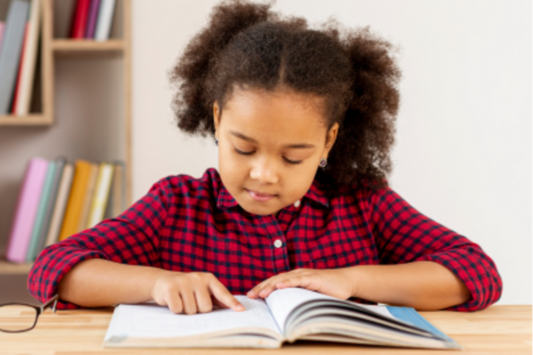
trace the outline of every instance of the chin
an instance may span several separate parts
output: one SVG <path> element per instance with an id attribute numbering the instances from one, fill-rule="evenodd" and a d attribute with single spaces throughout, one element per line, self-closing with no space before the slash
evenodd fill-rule
<path id="1" fill-rule="evenodd" d="M 246 204 L 240 204 L 240 205 L 243 209 L 249 213 L 256 215 L 259 215 L 263 216 L 275 214 L 279 209 L 271 208 L 273 207 L 262 206 L 258 206 L 253 203 L 248 203 Z"/>

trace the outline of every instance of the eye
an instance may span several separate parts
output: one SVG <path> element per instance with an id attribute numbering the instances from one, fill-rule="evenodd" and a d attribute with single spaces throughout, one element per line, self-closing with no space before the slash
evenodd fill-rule
<path id="1" fill-rule="evenodd" d="M 235 150 L 238 154 L 243 155 L 250 155 L 254 153 L 254 151 L 249 152 L 245 152 L 238 149 L 234 147 Z"/>
<path id="2" fill-rule="evenodd" d="M 302 160 L 296 161 L 288 159 L 284 157 L 283 158 L 287 163 L 292 164 L 298 164 L 302 163 Z"/>

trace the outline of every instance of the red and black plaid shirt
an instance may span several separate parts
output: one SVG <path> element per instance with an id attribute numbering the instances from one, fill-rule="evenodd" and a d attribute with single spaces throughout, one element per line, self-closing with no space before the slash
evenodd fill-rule
<path id="1" fill-rule="evenodd" d="M 181 175 L 164 178 L 155 184 L 148 193 L 117 218 L 103 221 L 93 228 L 81 232 L 48 247 L 39 255 L 29 275 L 28 288 L 33 296 L 43 302 L 55 294 L 60 280 L 79 262 L 92 258 L 101 258 L 119 263 L 150 266 L 181 272 L 203 271 L 212 273 L 234 294 L 244 294 L 257 284 L 274 275 L 298 268 L 337 268 L 370 264 L 395 264 L 426 260 L 436 262 L 448 268 L 463 281 L 472 294 L 470 302 L 450 308 L 461 311 L 471 311 L 484 308 L 498 300 L 502 289 L 501 279 L 493 262 L 478 245 L 421 214 L 390 188 L 385 188 L 375 192 L 354 188 L 331 188 L 314 181 L 299 205 L 291 205 L 282 209 L 278 215 L 258 216 L 244 211 L 224 187 L 216 170 L 210 169 L 199 179 Z M 80 306 L 66 302 L 58 302 L 59 309 L 74 309 Z"/>

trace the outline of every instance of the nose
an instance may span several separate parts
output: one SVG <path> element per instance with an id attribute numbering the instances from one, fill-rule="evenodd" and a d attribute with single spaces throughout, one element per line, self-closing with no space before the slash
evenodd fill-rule
<path id="1" fill-rule="evenodd" d="M 255 180 L 262 184 L 274 184 L 278 182 L 278 175 L 275 162 L 274 162 L 269 159 L 260 159 L 252 168 L 250 172 L 250 177 Z"/>

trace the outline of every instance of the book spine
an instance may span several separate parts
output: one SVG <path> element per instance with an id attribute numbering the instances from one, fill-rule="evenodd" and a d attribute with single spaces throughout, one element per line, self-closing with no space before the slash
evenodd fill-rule
<path id="1" fill-rule="evenodd" d="M 91 0 L 91 2 L 89 16 L 87 23 L 87 26 L 85 34 L 85 38 L 88 39 L 93 39 L 94 37 L 98 15 L 99 10 L 100 6 L 100 0 Z"/>
<path id="2" fill-rule="evenodd" d="M 91 228 L 103 220 L 106 205 L 110 189 L 110 187 L 113 175 L 113 165 L 106 163 L 101 163 L 99 170 L 98 177 L 90 212 L 86 228 Z"/>
<path id="3" fill-rule="evenodd" d="M 21 88 L 21 80 L 22 68 L 23 68 L 22 64 L 24 60 L 25 56 L 26 46 L 28 34 L 29 26 L 30 28 L 30 23 L 27 23 L 25 27 L 24 37 L 22 49 L 20 58 L 20 62 L 17 73 L 17 78 L 15 82 L 15 85 L 13 99 L 12 101 L 10 110 L 12 114 L 16 114 L 16 107 L 18 100 L 19 96 L 19 92 Z"/>
<path id="4" fill-rule="evenodd" d="M 24 180 L 20 192 L 16 210 L 13 221 L 9 239 L 9 244 L 6 257 L 9 261 L 22 263 L 25 262 L 34 223 L 45 179 L 48 164 L 47 160 L 39 158 L 32 158 L 28 164 Z"/>
<path id="5" fill-rule="evenodd" d="M 88 181 L 91 169 L 91 163 L 80 160 L 76 162 L 76 167 L 72 184 L 72 186 L 65 213 L 64 219 L 60 233 L 59 240 L 63 240 L 77 232 L 78 225 Z"/>
<path id="6" fill-rule="evenodd" d="M 2 50 L 2 45 L 4 37 L 5 29 L 5 22 L 1 21 L 0 22 L 0 55 Z"/>
<path id="7" fill-rule="evenodd" d="M 15 114 L 20 116 L 28 115 L 32 92 L 32 87 L 35 71 L 36 62 L 38 47 L 38 42 L 40 29 L 41 11 L 41 0 L 32 0 L 30 14 L 30 19 L 28 25 L 21 62 L 21 71 L 17 93 L 17 99 L 14 111 Z"/>
<path id="8" fill-rule="evenodd" d="M 90 0 L 78 0 L 77 3 L 72 26 L 71 34 L 71 38 L 76 39 L 84 39 L 85 35 L 85 31 L 88 15 L 89 10 Z"/>
<path id="9" fill-rule="evenodd" d="M 29 8 L 29 3 L 19 0 L 13 0 L 10 4 L 5 27 L 5 31 L 0 58 L 0 116 L 8 113 L 13 96 L 24 37 L 25 28 L 27 20 Z"/>
<path id="10" fill-rule="evenodd" d="M 37 210 L 35 221 L 33 227 L 29 245 L 26 257 L 26 261 L 30 262 L 34 261 L 37 256 L 38 240 L 43 224 L 44 219 L 48 202 L 50 198 L 51 187 L 55 173 L 56 167 L 56 163 L 53 161 L 49 162 L 45 179 L 43 186 L 42 191 Z"/>
<path id="11" fill-rule="evenodd" d="M 52 217 L 52 213 L 54 209 L 56 202 L 60 183 L 63 172 L 64 167 L 66 163 L 66 158 L 60 158 L 55 161 L 56 167 L 54 175 L 50 192 L 50 197 L 48 200 L 47 206 L 45 208 L 45 214 L 42 227 L 39 234 L 38 238 L 38 242 L 36 255 L 39 255 L 44 248 L 46 242 L 47 236 L 51 221 Z"/>
<path id="12" fill-rule="evenodd" d="M 115 0 L 101 0 L 100 8 L 94 38 L 98 41 L 105 41 L 109 39 L 110 30 L 115 6 Z"/>
<path id="13" fill-rule="evenodd" d="M 63 170 L 57 198 L 55 203 L 51 221 L 46 240 L 45 247 L 49 246 L 58 241 L 61 228 L 65 216 L 65 212 L 71 189 L 74 172 L 74 167 L 70 164 L 66 164 Z"/>
<path id="14" fill-rule="evenodd" d="M 86 229 L 90 209 L 93 198 L 95 188 L 98 175 L 99 167 L 95 164 L 91 164 L 91 169 L 89 179 L 83 200 L 82 209 L 80 214 L 80 218 L 78 223 L 77 232 L 81 231 Z"/>

